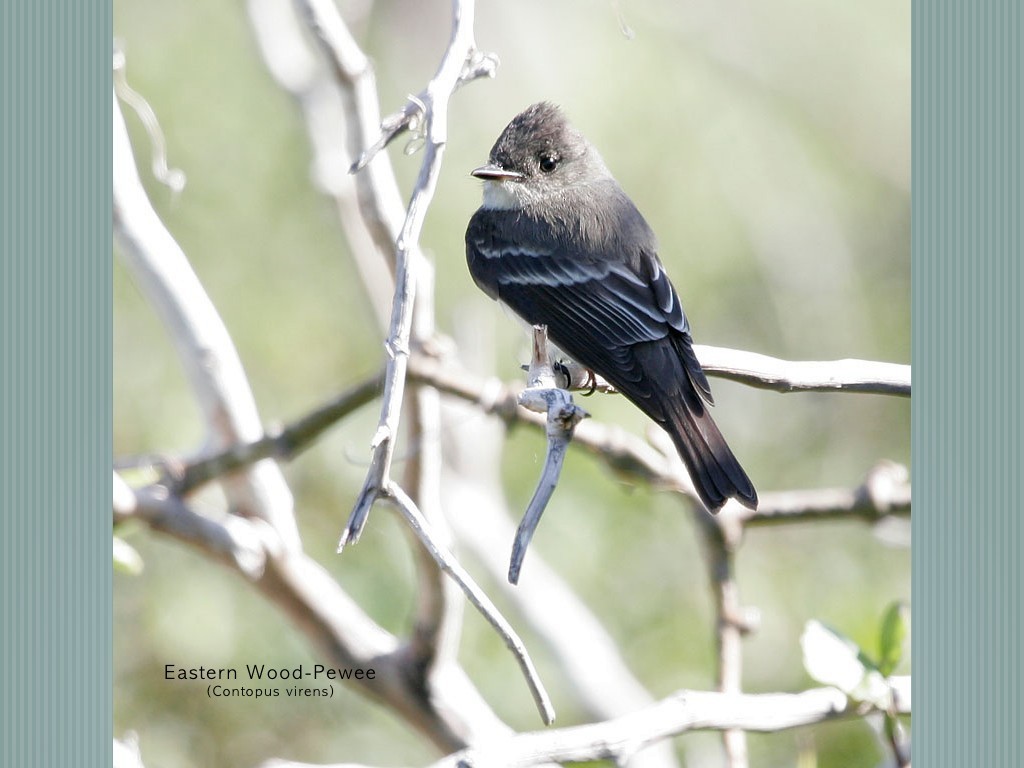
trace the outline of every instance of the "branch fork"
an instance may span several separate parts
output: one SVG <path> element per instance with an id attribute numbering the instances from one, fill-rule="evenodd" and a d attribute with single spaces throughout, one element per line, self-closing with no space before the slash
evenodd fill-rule
<path id="1" fill-rule="evenodd" d="M 547 448 L 544 465 L 537 487 L 517 530 L 513 546 L 508 576 L 509 583 L 517 584 L 528 545 L 557 484 L 568 448 L 577 424 L 590 414 L 575 404 L 571 393 L 555 386 L 555 375 L 549 358 L 546 326 L 533 326 L 533 353 L 528 375 L 528 387 L 519 395 L 518 402 L 524 408 L 547 416 L 546 426 Z"/>

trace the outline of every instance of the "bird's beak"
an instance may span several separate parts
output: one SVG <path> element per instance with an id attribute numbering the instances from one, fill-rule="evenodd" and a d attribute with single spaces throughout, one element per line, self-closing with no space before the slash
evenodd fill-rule
<path id="1" fill-rule="evenodd" d="M 515 181 L 523 178 L 523 174 L 515 171 L 507 170 L 496 164 L 489 164 L 475 169 L 471 173 L 471 175 L 482 180 L 495 181 Z"/>

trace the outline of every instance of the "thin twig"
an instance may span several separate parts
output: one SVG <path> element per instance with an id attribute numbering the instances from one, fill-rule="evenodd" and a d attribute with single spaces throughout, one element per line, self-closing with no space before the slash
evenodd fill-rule
<path id="1" fill-rule="evenodd" d="M 516 532 L 501 482 L 501 459 L 505 435 L 501 422 L 473 417 L 473 405 L 448 397 L 444 403 L 445 422 L 460 426 L 445 431 L 446 473 L 443 478 L 444 505 L 449 514 L 463 561 L 468 554 L 484 570 L 503 598 L 509 601 L 533 635 L 546 649 L 553 667 L 565 683 L 564 687 L 588 720 L 606 720 L 652 704 L 654 699 L 630 671 L 612 637 L 590 609 L 538 551 L 533 552 L 528 577 L 514 587 L 507 582 L 507 567 L 494 553 L 503 550 Z M 677 768 L 678 762 L 670 743 L 663 742 L 637 753 L 629 763 L 630 768 Z M 474 355 L 472 342 L 463 343 L 460 338 L 459 350 Z M 461 428 L 471 419 L 475 423 L 472 430 Z"/>
<path id="2" fill-rule="evenodd" d="M 168 487 L 153 484 L 133 491 L 123 481 L 114 480 L 114 520 L 137 519 L 223 563 L 251 582 L 295 623 L 331 665 L 374 669 L 377 675 L 356 680 L 357 687 L 392 708 L 445 752 L 508 732 L 508 727 L 494 715 L 459 666 L 451 662 L 433 674 L 436 685 L 425 693 L 422 680 L 409 674 L 405 654 L 395 638 L 372 622 L 324 569 L 302 552 L 292 512 L 291 495 L 275 462 L 265 460 L 249 465 L 256 457 L 248 454 L 236 465 L 246 471 L 222 479 L 231 509 L 246 515 L 224 514 L 219 521 L 196 513 Z M 115 229 L 125 255 L 155 307 L 165 319 L 198 396 L 216 449 L 259 443 L 264 434 L 244 374 L 222 323 L 176 243 L 157 218 L 140 184 L 116 98 L 114 102 L 114 193 Z M 314 412 L 302 439 L 311 439 L 338 415 Z"/>
<path id="3" fill-rule="evenodd" d="M 521 568 L 530 540 L 557 485 L 567 451 L 576 425 L 590 414 L 573 403 L 572 395 L 566 390 L 555 386 L 555 377 L 550 360 L 547 342 L 546 326 L 534 326 L 533 331 L 533 348 L 527 387 L 519 396 L 519 404 L 533 412 L 546 414 L 546 426 L 547 446 L 544 464 L 537 486 L 516 533 L 508 573 L 508 582 L 517 584 Z"/>
<path id="4" fill-rule="evenodd" d="M 262 0 L 250 0 L 250 16 L 269 69 L 302 109 L 316 157 L 320 185 L 333 196 L 349 247 L 384 334 L 388 332 L 394 290 L 393 269 L 394 248 L 404 211 L 387 155 L 381 157 L 364 173 L 354 178 L 347 172 L 354 156 L 364 147 L 377 110 L 377 97 L 370 64 L 348 31 L 334 4 L 315 1 L 299 3 L 307 24 L 314 30 L 330 65 L 328 72 L 318 66 L 297 17 L 288 6 Z M 417 595 L 413 628 L 404 650 L 410 672 L 427 680 L 438 665 L 455 656 L 464 602 L 458 598 L 458 587 L 445 577 L 427 551 L 417 542 L 414 547 Z M 404 483 L 436 534 L 446 543 L 446 523 L 440 512 L 439 396 L 432 388 L 422 385 L 415 387 L 409 400 L 409 440 L 416 448 L 405 463 Z M 412 253 L 418 283 L 410 345 L 415 347 L 434 337 L 432 268 L 416 249 Z"/>
<path id="5" fill-rule="evenodd" d="M 381 120 L 379 137 L 374 143 L 364 150 L 350 168 L 350 172 L 357 173 L 367 166 L 375 157 L 395 139 L 406 131 L 416 132 L 425 115 L 425 101 L 428 95 L 425 89 L 415 96 L 410 95 L 406 102 L 396 111 Z M 494 78 L 499 63 L 496 55 L 472 50 L 455 84 L 455 90 L 474 80 L 485 77 Z"/>
<path id="6" fill-rule="evenodd" d="M 441 569 L 456 582 L 470 601 L 493 627 L 516 658 L 529 686 L 544 723 L 549 726 L 554 720 L 555 714 L 548 695 L 525 646 L 512 627 L 449 551 L 437 542 L 429 524 L 410 497 L 396 484 L 392 483 L 386 490 L 387 496 L 393 501 L 421 542 Z"/>
<path id="7" fill-rule="evenodd" d="M 338 549 L 342 550 L 346 543 L 358 539 L 373 503 L 391 483 L 390 472 L 400 418 L 400 406 L 403 399 L 416 287 L 411 250 L 417 243 L 427 210 L 434 193 L 447 140 L 447 110 L 450 97 L 476 49 L 473 37 L 474 3 L 470 0 L 453 0 L 453 27 L 452 36 L 437 73 L 427 86 L 421 100 L 423 105 L 426 147 L 418 178 L 408 207 L 404 225 L 396 243 L 395 258 L 396 281 L 389 337 L 385 345 L 388 357 L 382 408 L 377 430 L 371 442 L 373 454 L 365 482 L 339 540 Z"/>

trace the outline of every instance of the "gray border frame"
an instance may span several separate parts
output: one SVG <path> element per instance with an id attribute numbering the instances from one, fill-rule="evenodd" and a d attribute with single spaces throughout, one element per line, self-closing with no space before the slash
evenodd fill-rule
<path id="1" fill-rule="evenodd" d="M 9 766 L 111 764 L 111 586 L 109 512 L 111 438 L 110 187 L 111 7 L 100 0 L 7 0 L 0 9 L 2 116 L 0 123 L 0 339 L 3 373 L 0 385 L 0 763 Z M 915 754 L 919 766 L 1016 765 L 1021 758 L 1020 561 L 1023 544 L 1018 485 L 1022 469 L 1021 355 L 1022 237 L 1022 66 L 1019 42 L 1024 36 L 1024 13 L 1018 0 L 970 4 L 936 0 L 914 6 L 914 86 L 913 363 L 918 378 L 913 403 L 915 506 L 914 608 Z"/>
<path id="2" fill-rule="evenodd" d="M 915 4 L 913 23 L 913 367 L 916 381 L 913 402 L 914 555 L 913 572 L 914 758 L 919 766 L 1020 766 L 1023 687 L 1020 632 L 1022 535 L 1019 484 L 1022 472 L 1021 435 L 1024 430 L 1020 400 L 1022 325 L 1022 195 L 1022 63 L 1019 44 L 1024 34 L 1024 13 L 1019 0 L 966 3 L 949 1 Z"/>
<path id="3" fill-rule="evenodd" d="M 97 0 L 5 0 L 0 9 L 0 278 L 0 506 L 0 766 L 110 766 L 112 758 L 111 630 L 111 167 L 111 4 Z"/>

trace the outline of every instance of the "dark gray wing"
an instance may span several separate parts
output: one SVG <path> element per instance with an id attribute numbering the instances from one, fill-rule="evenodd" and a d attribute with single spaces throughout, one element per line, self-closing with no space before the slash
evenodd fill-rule
<path id="1" fill-rule="evenodd" d="M 602 236 L 560 232 L 567 218 L 547 222 L 529 218 L 523 212 L 480 210 L 472 219 L 466 235 L 468 264 L 474 280 L 488 295 L 505 303 L 530 324 L 546 324 L 550 338 L 576 361 L 600 374 L 670 434 L 705 506 L 715 511 L 731 496 L 756 509 L 757 492 L 714 423 L 702 398 L 712 403 L 709 384 L 693 352 L 689 326 L 677 296 L 654 251 L 653 238 L 639 214 L 621 221 L 624 227 L 609 226 L 606 221 L 592 225 Z"/>
<path id="2" fill-rule="evenodd" d="M 649 373 L 639 366 L 632 348 L 639 344 L 668 340 L 681 359 L 687 375 L 701 395 L 711 402 L 710 386 L 692 351 L 689 325 L 677 295 L 655 253 L 644 250 L 631 254 L 602 252 L 576 253 L 564 241 L 549 236 L 533 221 L 496 211 L 482 211 L 475 216 L 467 232 L 467 257 L 472 277 L 487 294 L 505 303 L 530 324 L 545 324 L 553 341 L 577 361 L 599 373 L 622 391 L 637 387 Z"/>

